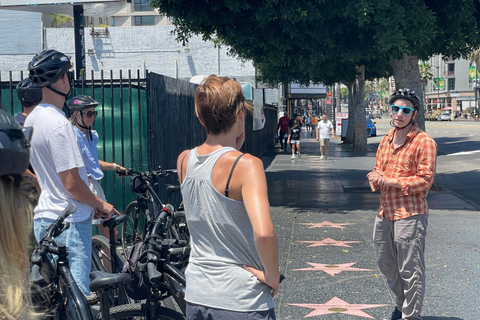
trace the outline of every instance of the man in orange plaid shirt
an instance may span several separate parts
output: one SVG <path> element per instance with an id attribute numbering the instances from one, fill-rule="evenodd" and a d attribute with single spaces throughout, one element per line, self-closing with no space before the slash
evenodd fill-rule
<path id="1" fill-rule="evenodd" d="M 374 228 L 374 240 L 377 263 L 381 272 L 386 278 L 389 286 L 396 296 L 396 307 L 391 316 L 384 318 L 384 320 L 409 319 L 420 319 L 420 314 L 423 304 L 425 288 L 425 268 L 424 255 L 426 231 L 428 222 L 428 205 L 426 199 L 434 180 L 436 169 L 437 146 L 434 140 L 426 133 L 420 130 L 413 120 L 419 111 L 420 101 L 415 92 L 408 89 L 395 91 L 390 100 L 392 115 L 392 128 L 382 140 L 378 148 L 374 170 L 367 175 L 373 191 L 380 189 L 380 205 Z"/>

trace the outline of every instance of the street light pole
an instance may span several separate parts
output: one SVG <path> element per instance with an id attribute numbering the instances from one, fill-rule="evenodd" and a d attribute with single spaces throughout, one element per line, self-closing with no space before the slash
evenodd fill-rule
<path id="1" fill-rule="evenodd" d="M 437 89 L 436 87 L 437 91 L 437 109 L 439 109 L 440 105 L 439 95 L 440 87 L 440 71 L 439 73 L 440 66 L 436 66 L 434 65 L 435 68 L 437 68 Z"/>

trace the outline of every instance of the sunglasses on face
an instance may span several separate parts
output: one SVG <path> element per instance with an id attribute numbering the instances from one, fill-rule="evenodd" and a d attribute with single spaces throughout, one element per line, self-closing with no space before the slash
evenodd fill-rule
<path id="1" fill-rule="evenodd" d="M 391 105 L 392 114 L 393 113 L 397 113 L 401 110 L 404 115 L 408 115 L 415 110 L 414 108 L 399 106 L 395 105 Z"/>
<path id="2" fill-rule="evenodd" d="M 93 117 L 91 116 L 96 117 L 98 115 L 98 111 L 89 111 L 86 113 L 84 114 L 89 118 Z"/>

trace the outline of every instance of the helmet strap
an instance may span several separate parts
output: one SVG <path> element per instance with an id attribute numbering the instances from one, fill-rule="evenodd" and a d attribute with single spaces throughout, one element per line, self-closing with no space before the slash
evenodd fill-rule
<path id="1" fill-rule="evenodd" d="M 87 130 L 87 135 L 90 139 L 90 141 L 93 141 L 93 137 L 91 131 L 91 126 L 88 127 L 83 125 L 83 110 L 80 110 L 80 117 L 82 121 L 82 124 L 80 124 L 77 120 L 77 125 L 81 127 L 82 128 Z"/>
<path id="2" fill-rule="evenodd" d="M 66 94 L 55 89 L 50 86 L 45 87 L 47 88 L 55 93 L 64 97 L 66 98 L 64 99 L 67 99 L 69 95 L 70 91 L 67 93 Z"/>

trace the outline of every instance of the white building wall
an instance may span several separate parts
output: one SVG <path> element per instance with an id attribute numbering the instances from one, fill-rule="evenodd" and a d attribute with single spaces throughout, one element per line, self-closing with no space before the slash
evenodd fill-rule
<path id="1" fill-rule="evenodd" d="M 188 80 L 195 75 L 206 75 L 215 74 L 235 78 L 240 82 L 244 81 L 249 82 L 254 86 L 255 69 L 250 61 L 244 62 L 227 54 L 227 47 L 215 48 L 213 42 L 203 42 L 200 36 L 191 38 L 189 44 L 185 47 L 175 40 L 175 35 L 171 34 L 174 26 L 139 26 L 135 27 L 109 27 L 109 36 L 94 37 L 90 35 L 90 29 L 85 27 L 86 75 L 89 79 L 93 69 L 95 78 L 99 79 L 102 71 L 107 79 L 112 69 L 116 79 L 122 69 L 123 78 L 128 76 L 128 70 L 132 70 L 132 76 L 136 77 L 137 68 L 141 70 L 141 78 L 147 70 L 171 77 Z M 28 64 L 36 53 L 41 51 L 41 14 L 33 14 L 30 21 L 24 20 L 16 23 L 16 32 L 4 32 L 3 35 L 8 35 L 8 39 L 0 41 L 6 45 L 0 46 L 0 68 L 2 80 L 8 80 L 8 71 L 13 71 L 13 80 L 20 80 L 20 70 L 26 71 Z M 73 28 L 45 28 L 45 48 L 58 50 L 71 57 L 74 64 L 74 47 Z M 278 90 L 266 90 L 265 99 L 266 103 L 278 102 Z M 255 103 L 262 102 L 262 90 L 255 90 Z M 11 25 L 3 18 L 4 30 L 11 30 Z M 93 49 L 92 54 L 88 54 L 88 49 Z M 26 16 L 24 11 L 21 16 Z"/>
<path id="2" fill-rule="evenodd" d="M 41 50 L 42 41 L 41 32 L 42 17 L 41 13 L 36 13 L 7 10 L 0 10 L 0 28 L 1 32 L 0 39 L 0 75 L 2 80 L 8 80 L 9 75 L 7 71 L 26 71 L 28 64 L 34 55 Z"/>
<path id="3" fill-rule="evenodd" d="M 151 71 L 175 78 L 188 79 L 196 75 L 202 75 L 217 74 L 235 77 L 254 77 L 255 71 L 251 62 L 242 62 L 238 59 L 227 55 L 226 47 L 219 49 L 214 47 L 213 42 L 203 42 L 200 36 L 192 38 L 186 48 L 175 40 L 175 36 L 171 34 L 173 26 L 139 26 L 137 27 L 109 27 L 110 36 L 93 37 L 86 31 L 85 44 L 86 51 L 93 49 L 93 55 L 86 55 L 87 77 L 90 77 L 90 70 L 94 70 L 96 79 L 100 76 L 100 70 L 107 71 L 114 70 L 115 77 L 119 75 L 119 70 L 138 69 Z M 47 48 L 61 51 L 68 55 L 74 56 L 73 29 L 61 28 L 46 28 L 46 44 Z"/>

